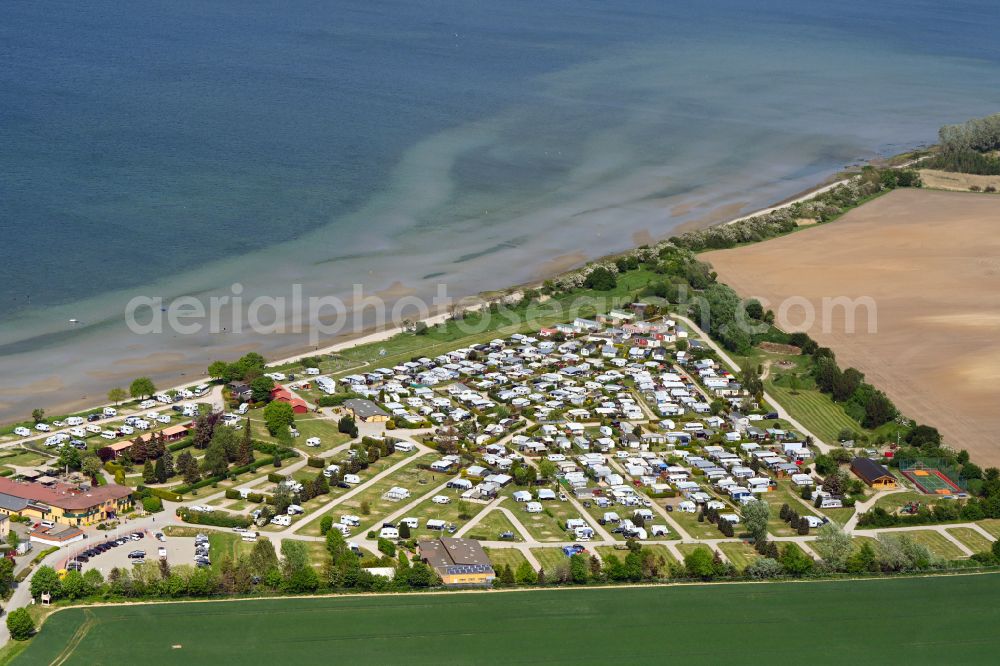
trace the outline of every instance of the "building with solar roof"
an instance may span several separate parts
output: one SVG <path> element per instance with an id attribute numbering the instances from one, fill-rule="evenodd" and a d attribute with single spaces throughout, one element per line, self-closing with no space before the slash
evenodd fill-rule
<path id="1" fill-rule="evenodd" d="M 444 537 L 439 539 L 420 541 L 418 547 L 420 558 L 434 570 L 446 586 L 491 586 L 496 575 L 488 556 L 477 540 Z"/>

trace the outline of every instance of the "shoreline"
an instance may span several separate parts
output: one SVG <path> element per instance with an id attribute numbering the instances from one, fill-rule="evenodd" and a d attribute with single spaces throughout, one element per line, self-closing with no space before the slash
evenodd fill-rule
<path id="1" fill-rule="evenodd" d="M 629 248 L 589 259 L 562 254 L 549 258 L 550 270 L 542 270 L 537 278 L 528 281 L 493 289 L 484 290 L 456 299 L 454 305 L 469 304 L 462 309 L 472 312 L 491 302 L 513 296 L 526 289 L 539 287 L 546 281 L 575 271 L 589 264 L 610 260 L 634 250 L 640 243 Z M 385 341 L 404 331 L 402 325 L 392 322 L 381 328 L 376 325 L 366 327 L 356 332 L 341 334 L 337 340 L 324 346 L 288 346 L 294 351 L 278 358 L 268 360 L 268 366 L 277 366 L 296 362 L 307 356 L 334 354 L 356 347 Z M 736 217 L 703 224 L 682 224 L 670 231 L 668 235 L 654 236 L 648 239 L 649 245 L 692 230 L 734 224 L 747 219 L 784 209 L 822 194 L 847 182 L 851 176 L 843 177 L 844 171 L 840 171 L 822 181 L 806 188 L 772 205 Z M 202 372 L 192 375 L 180 371 L 172 373 L 173 364 L 147 372 L 153 374 L 175 375 L 163 386 L 159 386 L 158 391 L 169 391 L 213 380 Z M 82 400 L 89 400 L 89 395 L 75 400 L 41 404 L 50 414 L 72 414 L 108 406 L 112 403 L 102 399 L 96 403 L 80 404 Z M 418 320 L 432 327 L 451 318 L 451 312 L 439 310 L 427 318 Z M 9 425 L 22 422 L 17 419 L 0 421 L 0 425 Z M 552 262 L 561 258 L 570 258 L 565 262 Z M 205 359 L 204 368 L 209 364 L 214 359 Z M 906 161 L 901 167 L 911 163 Z M 109 363 L 117 363 L 113 358 Z"/>

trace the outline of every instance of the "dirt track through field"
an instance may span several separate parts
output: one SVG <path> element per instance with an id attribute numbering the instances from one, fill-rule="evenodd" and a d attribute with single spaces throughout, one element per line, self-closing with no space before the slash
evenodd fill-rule
<path id="1" fill-rule="evenodd" d="M 886 392 L 906 415 L 939 428 L 952 448 L 966 448 L 981 465 L 1000 465 L 1000 298 L 1000 196 L 917 190 L 898 190 L 865 205 L 832 223 L 817 226 L 788 236 L 740 248 L 706 253 L 701 257 L 713 264 L 721 279 L 744 296 L 759 297 L 775 310 L 788 297 L 803 297 L 815 308 L 814 324 L 805 328 L 802 307 L 789 308 L 790 330 L 807 330 L 817 341 L 834 349 L 842 367 L 855 366 L 864 372 L 869 381 Z M 822 299 L 872 297 L 876 307 L 876 332 L 869 333 L 865 308 L 858 308 L 854 334 L 845 331 L 845 308 L 831 309 L 828 330 L 823 331 Z"/>

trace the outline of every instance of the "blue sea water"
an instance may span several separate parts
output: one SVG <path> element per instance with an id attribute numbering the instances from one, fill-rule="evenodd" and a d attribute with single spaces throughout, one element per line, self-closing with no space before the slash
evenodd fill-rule
<path id="1" fill-rule="evenodd" d="M 54 380 L 53 398 L 116 380 L 106 361 L 133 353 L 139 360 L 120 372 L 152 371 L 140 359 L 175 350 L 192 369 L 233 341 L 133 340 L 118 324 L 125 299 L 136 293 L 202 293 L 239 281 L 261 294 L 277 283 L 301 282 L 314 291 L 340 291 L 359 278 L 376 290 L 398 281 L 418 291 L 434 276 L 472 292 L 536 277 L 546 257 L 574 253 L 588 258 L 630 246 L 637 237 L 662 237 L 682 223 L 705 223 L 769 204 L 828 176 L 846 164 L 934 140 L 937 126 L 1000 109 L 1000 7 L 989 0 L 930 1 L 596 0 L 246 2 L 177 0 L 131 3 L 93 2 L 0 3 L 0 367 L 8 389 L 42 376 Z M 11 394 L 0 394 L 0 410 L 20 408 Z M 67 329 L 67 316 L 84 318 L 87 327 Z"/>

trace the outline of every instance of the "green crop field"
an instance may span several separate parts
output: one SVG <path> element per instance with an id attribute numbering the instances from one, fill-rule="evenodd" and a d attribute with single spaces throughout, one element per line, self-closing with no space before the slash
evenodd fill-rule
<path id="1" fill-rule="evenodd" d="M 1000 645 L 1000 605 L 994 603 L 1000 591 L 1000 575 L 984 575 L 827 582 L 531 591 L 504 593 L 429 595 L 424 594 L 111 606 L 63 611 L 50 616 L 41 633 L 13 663 L 26 666 L 38 664 L 145 663 L 165 665 L 319 663 L 335 659 L 339 663 L 361 664 L 557 663 L 662 663 L 668 653 L 672 661 L 724 662 L 740 654 L 753 654 L 755 661 L 771 663 L 995 663 Z"/>

